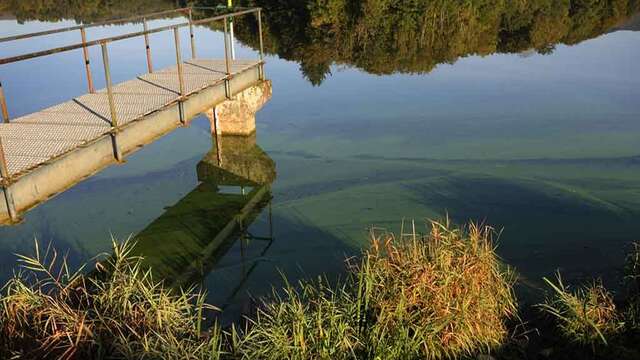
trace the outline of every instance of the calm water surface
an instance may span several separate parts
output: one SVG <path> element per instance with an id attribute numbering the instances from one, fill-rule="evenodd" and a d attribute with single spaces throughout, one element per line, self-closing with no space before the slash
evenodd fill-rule
<path id="1" fill-rule="evenodd" d="M 632 241 L 640 239 L 640 38 L 638 17 L 630 7 L 589 13 L 592 24 L 581 18 L 579 6 L 546 18 L 505 10 L 469 21 L 462 10 L 434 23 L 435 35 L 394 20 L 403 13 L 375 17 L 374 6 L 362 1 L 363 12 L 343 20 L 312 5 L 285 10 L 264 1 L 266 16 L 267 77 L 273 81 L 274 97 L 257 116 L 257 144 L 276 165 L 277 178 L 272 187 L 273 243 L 253 239 L 245 247 L 236 241 L 203 279 L 213 303 L 239 309 L 249 295 L 264 295 L 281 282 L 280 270 L 290 279 L 342 272 L 344 257 L 358 253 L 367 242 L 367 229 L 373 225 L 397 231 L 402 218 L 429 219 L 448 213 L 457 223 L 477 218 L 502 229 L 498 251 L 525 279 L 523 293 L 528 294 L 558 268 L 570 282 L 600 276 L 612 287 L 618 282 L 625 252 Z M 196 166 L 214 147 L 204 116 L 133 154 L 125 164 L 108 168 L 26 214 L 23 224 L 0 228 L 0 272 L 5 279 L 16 265 L 13 253 L 29 251 L 35 238 L 67 250 L 78 262 L 110 249 L 110 234 L 121 239 L 141 231 L 198 187 Z M 0 74 L 13 116 L 29 113 L 86 92 L 80 51 L 0 67 Z M 102 13 L 54 14 L 49 17 L 12 5 L 0 21 L 0 36 L 76 24 L 74 20 L 95 20 Z M 115 82 L 128 79 L 146 70 L 141 38 L 110 46 Z M 79 34 L 72 33 L 1 45 L 0 57 L 76 42 Z M 222 33 L 199 26 L 196 31 L 200 57 L 222 57 Z M 173 65 L 175 55 L 170 32 L 152 36 L 155 67 Z M 237 57 L 255 57 L 254 23 L 238 21 Z M 90 39 L 139 30 L 140 23 L 91 29 Z M 266 208 L 248 230 L 256 236 L 270 232 Z M 98 48 L 91 53 L 98 88 L 103 86 Z M 165 19 L 152 22 L 153 27 L 181 20 Z M 189 53 L 185 35 L 184 54 Z"/>

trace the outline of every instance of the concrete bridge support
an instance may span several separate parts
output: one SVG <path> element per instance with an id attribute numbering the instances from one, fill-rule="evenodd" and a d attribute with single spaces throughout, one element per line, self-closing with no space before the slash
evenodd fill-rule
<path id="1" fill-rule="evenodd" d="M 205 114 L 209 120 L 211 125 L 211 133 L 221 135 L 238 135 L 245 136 L 253 134 L 256 130 L 255 119 L 255 115 L 272 96 L 272 85 L 270 80 L 265 80 L 258 84 L 249 87 L 238 93 L 234 94 L 233 98 L 222 102 L 215 107 L 206 111 Z"/>

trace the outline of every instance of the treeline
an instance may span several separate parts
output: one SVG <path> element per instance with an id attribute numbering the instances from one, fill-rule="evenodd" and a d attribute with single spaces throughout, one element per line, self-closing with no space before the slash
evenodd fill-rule
<path id="1" fill-rule="evenodd" d="M 0 0 L 0 13 L 13 14 L 20 23 L 31 20 L 46 21 L 74 20 L 78 22 L 87 23 L 112 19 L 128 17 L 135 15 L 172 9 L 181 6 L 182 1 L 174 0 L 133 0 L 121 1 L 99 0 Z"/>
<path id="2" fill-rule="evenodd" d="M 467 0 L 310 0 L 305 2 L 294 0 L 245 0 L 242 5 L 265 7 L 266 51 L 291 60 L 298 61 L 306 77 L 314 84 L 319 84 L 329 72 L 332 64 L 355 66 L 373 74 L 406 73 L 427 73 L 440 63 L 451 63 L 464 56 L 520 52 L 533 49 L 541 53 L 550 53 L 556 44 L 574 44 L 603 34 L 610 28 L 623 22 L 640 9 L 638 0 Z M 241 40 L 255 47 L 257 43 L 255 35 L 255 22 L 251 19 L 243 28 L 236 30 Z"/>
<path id="3" fill-rule="evenodd" d="M 556 44 L 574 44 L 595 37 L 624 22 L 632 15 L 640 11 L 640 0 L 354 0 L 235 0 L 234 4 L 240 6 L 261 6 L 264 10 L 265 48 L 267 52 L 300 63 L 301 71 L 314 84 L 320 84 L 329 73 L 332 64 L 354 66 L 374 74 L 407 73 L 426 73 L 443 63 L 451 63 L 464 56 L 498 53 L 510 53 L 534 50 L 544 54 L 552 52 Z M 79 22 L 89 22 L 159 11 L 188 5 L 205 6 L 225 5 L 225 0 L 137 0 L 121 1 L 97 0 L 0 0 L 0 13 L 12 13 L 21 21 L 33 20 L 50 21 L 73 19 Z M 236 34 L 241 41 L 253 47 L 258 48 L 257 25 L 254 17 L 249 16 L 236 19 Z M 209 16 L 211 12 L 201 11 L 196 15 Z M 214 29 L 220 29 L 221 24 L 213 24 Z"/>

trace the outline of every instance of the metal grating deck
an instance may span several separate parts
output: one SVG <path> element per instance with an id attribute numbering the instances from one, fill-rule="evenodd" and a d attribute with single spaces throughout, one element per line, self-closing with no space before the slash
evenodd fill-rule
<path id="1" fill-rule="evenodd" d="M 106 88 L 102 89 L 93 94 L 86 94 L 69 101 L 14 119 L 8 124 L 0 124 L 0 137 L 4 151 L 10 176 L 22 175 L 39 166 L 100 137 L 110 132 L 111 126 L 111 117 Z M 118 125 L 124 125 L 147 115 L 177 101 L 179 97 L 179 84 L 177 66 L 172 66 L 113 86 Z M 226 79 L 225 60 L 192 59 L 184 63 L 183 70 L 186 96 L 210 86 L 218 84 Z M 232 60 L 231 74 L 236 75 L 261 63 L 255 60 Z"/>

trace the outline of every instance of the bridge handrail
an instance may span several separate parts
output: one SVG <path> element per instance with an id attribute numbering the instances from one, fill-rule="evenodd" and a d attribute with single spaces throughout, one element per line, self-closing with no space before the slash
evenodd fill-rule
<path id="1" fill-rule="evenodd" d="M 191 8 L 185 7 L 186 8 L 181 8 L 133 16 L 132 17 L 107 20 L 99 22 L 78 25 L 67 27 L 28 33 L 16 35 L 0 38 L 0 43 L 48 35 L 59 33 L 72 31 L 94 27 L 109 25 L 153 18 L 174 13 L 183 13 L 188 12 Z"/>
<path id="2" fill-rule="evenodd" d="M 262 8 L 251 8 L 230 13 L 193 21 L 164 26 L 157 28 L 131 33 L 104 38 L 45 50 L 33 52 L 29 53 L 0 59 L 0 65 L 12 63 L 35 58 L 54 54 L 98 45 L 107 42 L 113 42 L 127 39 L 151 34 L 183 27 L 203 24 L 216 21 L 224 20 L 230 18 L 256 12 L 260 12 Z"/>

